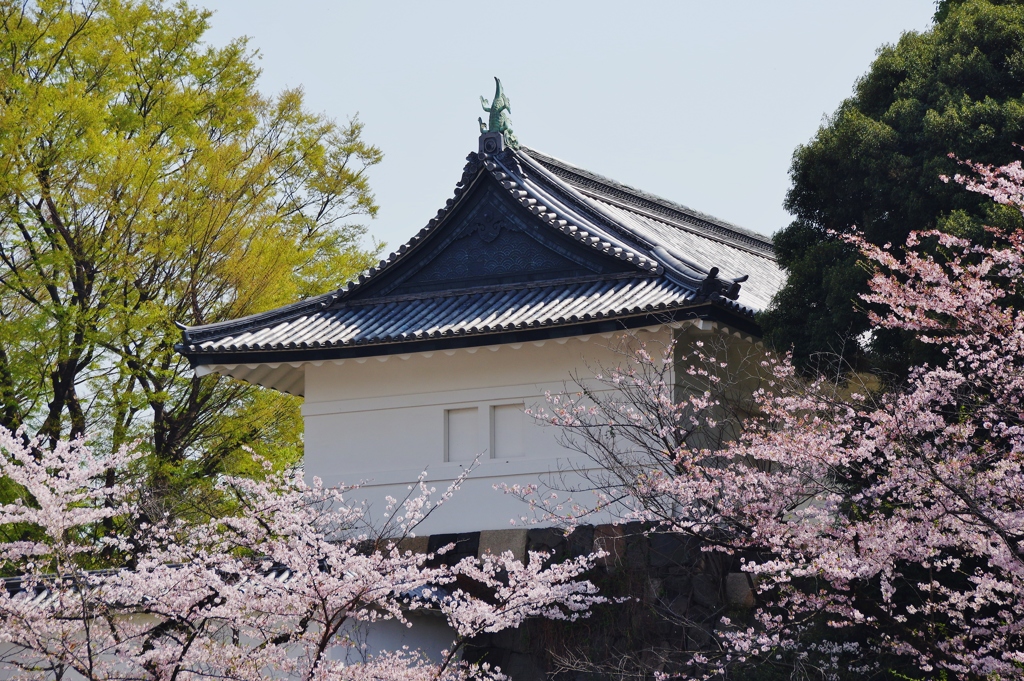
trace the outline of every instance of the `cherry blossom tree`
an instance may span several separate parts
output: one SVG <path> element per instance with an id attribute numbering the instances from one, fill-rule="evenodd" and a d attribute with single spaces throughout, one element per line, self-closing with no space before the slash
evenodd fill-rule
<path id="1" fill-rule="evenodd" d="M 902 387 L 870 391 L 832 380 L 800 381 L 789 358 L 765 354 L 758 360 L 764 380 L 753 392 L 756 407 L 737 440 L 707 447 L 694 435 L 715 430 L 723 402 L 718 358 L 707 348 L 658 351 L 638 342 L 632 361 L 597 377 L 610 390 L 588 389 L 551 396 L 543 418 L 563 429 L 565 441 L 603 465 L 609 478 L 592 501 L 579 494 L 552 502 L 542 489 L 512 490 L 573 525 L 596 509 L 618 508 L 622 520 L 643 520 L 658 529 L 700 538 L 706 550 L 732 554 L 756 585 L 756 606 L 720 622 L 712 649 L 684 651 L 681 675 L 702 678 L 746 672 L 829 678 L 896 675 L 901 678 L 1024 678 L 1024 310 L 1024 232 L 989 231 L 985 245 L 935 231 L 911 234 L 903 260 L 855 236 L 847 236 L 875 269 L 865 301 L 884 311 L 871 316 L 875 328 L 908 330 L 946 356 L 944 365 L 916 367 Z M 973 174 L 954 180 L 1024 213 L 1024 173 L 1020 163 L 996 168 L 967 163 Z M 691 392 L 681 401 L 676 391 L 681 376 Z M 937 248 L 916 249 L 925 239 Z"/>
<path id="2" fill-rule="evenodd" d="M 81 440 L 60 442 L 52 449 L 0 429 L 0 474 L 13 500 L 0 506 L 0 565 L 7 579 L 0 595 L 0 675 L 30 679 L 165 680 L 211 678 L 250 681 L 267 678 L 377 680 L 502 679 L 499 669 L 460 662 L 460 649 L 477 634 L 515 627 L 531 616 L 575 620 L 599 599 L 592 584 L 577 579 L 590 565 L 588 557 L 548 566 L 544 554 L 532 553 L 523 565 L 508 553 L 444 565 L 443 557 L 402 551 L 400 539 L 413 535 L 416 525 L 457 489 L 459 481 L 437 498 L 421 479 L 404 500 L 389 500 L 383 527 L 369 527 L 365 505 L 355 502 L 359 489 L 305 484 L 299 472 L 269 473 L 266 480 L 224 478 L 218 487 L 232 499 L 233 512 L 206 520 L 171 520 L 150 526 L 136 526 L 142 488 L 129 474 L 140 455 L 127 448 L 106 456 L 90 450 Z M 410 626 L 421 610 L 445 619 L 452 630 L 448 650 L 393 650 L 373 655 L 362 649 L 354 627 L 390 619 Z"/>

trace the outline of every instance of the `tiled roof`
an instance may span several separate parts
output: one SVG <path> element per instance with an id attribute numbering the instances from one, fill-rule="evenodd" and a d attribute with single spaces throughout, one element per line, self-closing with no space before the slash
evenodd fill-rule
<path id="1" fill-rule="evenodd" d="M 705 271 L 718 266 L 723 277 L 729 279 L 749 274 L 749 280 L 742 284 L 738 301 L 755 312 L 764 309 L 784 282 L 784 274 L 777 264 L 771 239 L 681 205 L 614 181 L 533 150 L 525 150 L 530 157 L 585 197 L 634 235 L 641 236 L 653 246 L 660 245 L 680 257 L 695 261 Z"/>
<path id="2" fill-rule="evenodd" d="M 493 344 L 497 334 L 543 329 L 551 336 L 580 333 L 580 324 L 614 321 L 638 327 L 647 317 L 672 315 L 689 310 L 716 311 L 754 327 L 754 314 L 765 307 L 783 280 L 767 238 L 601 177 L 535 151 L 524 149 L 496 154 L 472 154 L 452 200 L 410 241 L 352 282 L 333 292 L 252 317 L 185 329 L 179 350 L 196 365 L 236 362 L 300 361 L 315 351 L 317 358 L 408 352 L 418 344 L 462 338 L 462 344 Z M 407 288 L 383 284 L 414 270 L 435 254 L 456 212 L 478 198 L 484 185 L 524 216 L 532 236 L 576 256 L 581 267 L 599 268 L 582 276 L 532 277 L 460 287 Z"/>
<path id="3" fill-rule="evenodd" d="M 261 350 L 353 346 L 489 333 L 550 326 L 662 311 L 692 305 L 694 292 L 664 279 L 645 277 L 630 277 L 621 279 L 585 281 L 482 291 L 467 294 L 391 299 L 371 299 L 354 304 L 314 311 L 270 326 L 259 325 L 235 335 L 197 343 L 200 349 L 213 348 L 233 351 L 255 349 Z"/>

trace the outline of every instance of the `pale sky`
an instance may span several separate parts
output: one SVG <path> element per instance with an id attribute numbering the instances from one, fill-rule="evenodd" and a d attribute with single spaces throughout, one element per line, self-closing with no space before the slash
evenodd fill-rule
<path id="1" fill-rule="evenodd" d="M 865 72 L 880 45 L 897 42 L 902 32 L 929 28 L 935 0 L 763 0 L 647 2 L 604 1 L 413 2 L 298 0 L 196 0 L 215 11 L 208 39 L 216 45 L 245 34 L 261 55 L 263 92 L 302 85 L 310 109 L 342 121 L 357 113 L 365 124 L 365 139 L 383 149 L 385 160 L 371 171 L 371 183 L 381 208 L 377 219 L 369 222 L 371 234 L 394 250 L 427 222 L 451 195 L 468 153 L 477 149 L 479 96 L 493 97 L 493 76 L 499 76 L 511 101 L 513 130 L 524 145 L 755 231 L 772 234 L 791 220 L 781 205 L 789 185 L 788 169 L 795 146 L 808 141 Z"/>

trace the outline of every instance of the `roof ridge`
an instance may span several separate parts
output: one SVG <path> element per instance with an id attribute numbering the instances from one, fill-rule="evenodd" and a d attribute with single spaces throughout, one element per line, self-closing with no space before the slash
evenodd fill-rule
<path id="1" fill-rule="evenodd" d="M 600 185 L 600 189 L 630 203 L 639 208 L 652 210 L 666 217 L 692 222 L 691 227 L 705 228 L 710 231 L 712 236 L 730 238 L 768 257 L 774 258 L 774 247 L 771 238 L 721 219 L 588 170 L 553 156 L 522 145 L 519 149 L 567 181 L 575 180 L 584 186 L 587 181 Z M 590 186 L 591 192 L 599 188 Z"/>
<path id="2" fill-rule="evenodd" d="M 619 237 L 634 241 L 651 254 L 655 246 L 648 239 L 623 225 L 578 189 L 558 176 L 540 162 L 527 154 L 519 154 L 518 158 L 528 166 L 534 174 L 538 174 L 544 178 L 546 184 L 554 188 L 572 204 L 569 208 L 573 213 L 589 222 L 597 222 L 596 226 L 612 231 Z M 527 176 L 524 172 L 522 175 L 525 181 Z"/>
<path id="3" fill-rule="evenodd" d="M 594 226 L 587 226 L 588 219 L 570 208 L 567 212 L 565 205 L 551 206 L 545 204 L 558 199 L 545 190 L 538 193 L 537 188 L 529 186 L 527 175 L 522 170 L 515 150 L 508 149 L 496 155 L 481 153 L 479 157 L 485 168 L 499 184 L 506 191 L 527 210 L 551 228 L 590 248 L 616 259 L 625 261 L 645 272 L 661 272 L 661 265 L 656 260 L 636 250 L 627 243 L 619 242 L 619 236 L 604 234 L 598 236 L 589 232 Z"/>

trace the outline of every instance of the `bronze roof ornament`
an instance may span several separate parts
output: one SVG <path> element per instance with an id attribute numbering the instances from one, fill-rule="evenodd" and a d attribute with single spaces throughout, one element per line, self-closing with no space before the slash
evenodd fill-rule
<path id="1" fill-rule="evenodd" d="M 509 98 L 505 94 L 500 79 L 495 76 L 496 88 L 493 100 L 489 103 L 484 97 L 480 97 L 482 107 L 484 111 L 489 113 L 489 120 L 486 125 L 482 119 L 478 118 L 481 133 L 501 133 L 505 146 L 514 149 L 519 149 L 519 142 L 512 130 L 510 115 L 511 111 Z"/>

